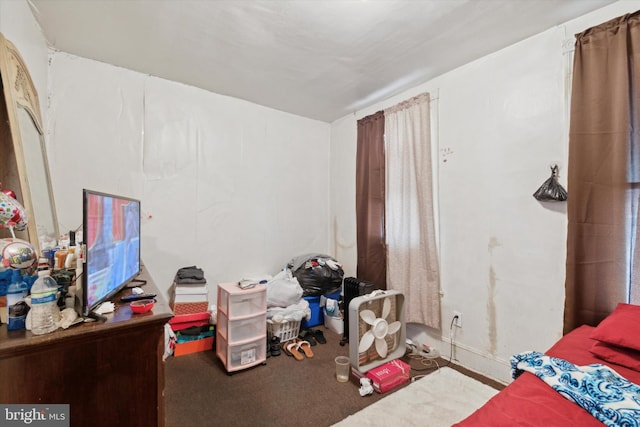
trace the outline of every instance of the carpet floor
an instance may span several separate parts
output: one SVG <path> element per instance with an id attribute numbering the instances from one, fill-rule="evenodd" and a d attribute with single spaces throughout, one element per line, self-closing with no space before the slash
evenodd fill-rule
<path id="1" fill-rule="evenodd" d="M 384 394 L 375 393 L 361 398 L 358 390 L 360 385 L 355 382 L 340 383 L 335 378 L 335 357 L 341 355 L 348 356 L 348 345 L 340 346 L 341 335 L 336 334 L 320 325 L 328 343 L 313 346 L 314 357 L 298 361 L 284 354 L 268 358 L 265 365 L 261 365 L 229 375 L 212 350 L 208 351 L 170 358 L 165 363 L 165 423 L 167 427 L 188 426 L 192 427 L 218 425 L 231 426 L 330 426 L 403 388 L 407 385 Z M 412 376 L 426 374 L 435 370 L 435 366 L 427 368 L 418 361 L 409 359 L 408 363 L 412 366 Z"/>

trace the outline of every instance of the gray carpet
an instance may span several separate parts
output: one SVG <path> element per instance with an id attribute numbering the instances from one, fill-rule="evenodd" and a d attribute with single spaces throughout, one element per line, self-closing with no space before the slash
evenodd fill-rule
<path id="1" fill-rule="evenodd" d="M 286 355 L 268 358 L 266 364 L 228 375 L 212 350 L 178 357 L 170 357 L 165 363 L 165 418 L 167 427 L 188 426 L 192 427 L 217 425 L 226 426 L 330 426 L 387 395 L 376 394 L 360 397 L 358 390 L 359 386 L 355 382 L 339 383 L 335 378 L 335 367 L 334 358 L 339 355 L 348 355 L 348 346 L 339 346 L 340 336 L 320 326 L 327 340 L 327 344 L 318 344 L 312 348 L 315 354 L 313 358 L 300 361 Z"/>

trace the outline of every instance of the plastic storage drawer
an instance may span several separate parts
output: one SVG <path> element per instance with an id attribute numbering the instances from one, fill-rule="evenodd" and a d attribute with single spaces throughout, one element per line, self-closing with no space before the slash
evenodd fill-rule
<path id="1" fill-rule="evenodd" d="M 263 362 L 266 358 L 266 347 L 263 342 L 263 338 L 248 342 L 237 344 L 229 345 L 227 341 L 220 337 L 216 342 L 218 356 L 219 356 L 229 372 L 247 368 Z"/>
<path id="2" fill-rule="evenodd" d="M 220 313 L 217 318 L 218 326 L 218 330 L 222 337 L 229 342 L 234 343 L 257 339 L 263 337 L 266 331 L 265 316 L 261 314 L 235 320 L 229 320 L 224 313 Z"/>
<path id="3" fill-rule="evenodd" d="M 266 292 L 255 292 L 243 294 L 230 294 L 225 288 L 220 288 L 219 291 L 218 310 L 227 315 L 229 319 L 254 315 L 260 312 L 266 311 Z"/>

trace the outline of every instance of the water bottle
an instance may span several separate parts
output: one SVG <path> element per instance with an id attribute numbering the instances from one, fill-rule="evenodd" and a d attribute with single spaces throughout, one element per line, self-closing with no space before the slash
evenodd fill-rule
<path id="1" fill-rule="evenodd" d="M 34 283 L 31 289 L 31 333 L 38 335 L 54 332 L 58 327 L 58 323 L 60 320 L 60 312 L 57 303 L 57 297 L 58 287 L 57 283 L 50 275 L 49 270 L 38 271 L 38 278 Z"/>
<path id="2" fill-rule="evenodd" d="M 23 279 L 20 270 L 14 270 L 12 274 L 12 279 L 10 285 L 8 286 L 6 299 L 7 299 L 8 320 L 7 325 L 7 330 L 12 330 L 25 329 L 25 322 L 29 308 L 25 300 L 28 293 L 28 285 Z"/>

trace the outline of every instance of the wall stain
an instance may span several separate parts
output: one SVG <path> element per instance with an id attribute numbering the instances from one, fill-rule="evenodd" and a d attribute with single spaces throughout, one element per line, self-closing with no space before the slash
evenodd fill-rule
<path id="1" fill-rule="evenodd" d="M 488 334 L 489 338 L 489 353 L 493 355 L 497 354 L 497 339 L 496 316 L 496 308 L 494 299 L 496 287 L 497 277 L 493 265 L 491 265 L 489 269 L 489 281 L 487 305 Z"/>
<path id="2" fill-rule="evenodd" d="M 493 249 L 502 245 L 500 243 L 495 237 L 492 236 L 489 241 L 488 246 L 488 251 L 490 255 L 493 255 Z"/>
<path id="3" fill-rule="evenodd" d="M 445 163 L 447 162 L 449 156 L 453 154 L 454 152 L 450 147 L 446 147 L 441 149 L 440 150 L 440 154 L 442 158 L 442 162 Z"/>
<path id="4" fill-rule="evenodd" d="M 498 342 L 497 332 L 496 305 L 494 300 L 498 278 L 493 265 L 493 250 L 497 247 L 501 246 L 500 242 L 495 237 L 491 237 L 488 244 L 488 250 L 491 260 L 489 268 L 487 304 L 486 308 L 487 310 L 488 335 L 489 339 L 489 353 L 493 355 L 497 354 L 497 340 Z"/>

